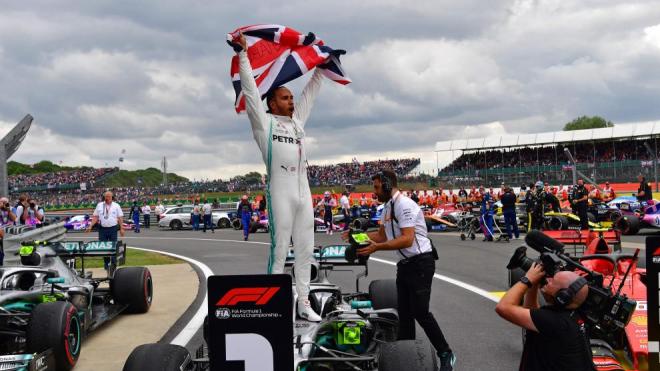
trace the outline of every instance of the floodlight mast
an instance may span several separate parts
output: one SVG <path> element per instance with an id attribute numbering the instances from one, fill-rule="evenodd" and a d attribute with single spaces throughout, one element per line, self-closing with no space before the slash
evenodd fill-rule
<path id="1" fill-rule="evenodd" d="M 646 142 L 643 143 L 649 155 L 653 160 L 654 173 L 655 191 L 658 192 L 658 183 L 657 164 L 658 160 L 657 153 L 651 149 L 650 145 Z"/>
<path id="2" fill-rule="evenodd" d="M 565 154 L 571 163 L 572 164 L 573 184 L 577 184 L 577 179 L 578 175 L 584 180 L 593 185 L 602 192 L 602 188 L 592 179 L 587 176 L 583 173 L 577 170 L 577 163 L 575 159 L 568 148 L 564 148 L 564 150 Z"/>
<path id="3" fill-rule="evenodd" d="M 15 127 L 11 129 L 7 135 L 0 141 L 0 192 L 2 192 L 2 196 L 9 196 L 8 184 L 7 162 L 10 157 L 16 152 L 25 138 L 30 128 L 34 118 L 28 113 Z"/>

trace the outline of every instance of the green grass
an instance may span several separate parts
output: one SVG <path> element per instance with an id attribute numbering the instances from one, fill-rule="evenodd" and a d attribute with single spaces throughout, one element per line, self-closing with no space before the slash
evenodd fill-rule
<path id="1" fill-rule="evenodd" d="M 131 171 L 125 170 L 121 170 L 108 177 L 100 184 L 106 187 L 146 186 L 157 186 L 161 184 L 163 179 L 161 170 L 154 168 L 147 168 L 149 169 Z M 189 180 L 174 173 L 168 173 L 168 182 L 175 183 Z M 142 181 L 138 184 L 138 180 Z"/>
<path id="2" fill-rule="evenodd" d="M 46 160 L 44 160 L 34 164 L 24 164 L 14 161 L 9 161 L 7 164 L 7 171 L 8 175 L 25 174 L 50 173 L 53 172 L 74 170 L 81 169 L 87 169 L 92 167 L 76 167 L 60 166 Z"/>
<path id="3" fill-rule="evenodd" d="M 177 264 L 185 263 L 183 261 L 166 255 L 129 248 L 128 247 L 126 254 L 126 262 L 125 266 L 139 266 L 154 265 Z M 85 268 L 103 268 L 103 257 L 96 257 L 94 258 L 85 258 Z M 76 258 L 76 267 L 81 267 L 80 258 Z"/>

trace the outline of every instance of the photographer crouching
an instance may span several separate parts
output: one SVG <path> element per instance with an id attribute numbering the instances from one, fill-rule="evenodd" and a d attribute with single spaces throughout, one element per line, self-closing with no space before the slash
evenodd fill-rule
<path id="1" fill-rule="evenodd" d="M 398 258 L 396 282 L 399 320 L 399 340 L 415 340 L 415 320 L 419 323 L 436 350 L 440 359 L 440 371 L 452 371 L 457 358 L 450 348 L 437 322 L 429 309 L 431 290 L 437 256 L 431 241 L 427 236 L 427 230 L 423 213 L 415 201 L 405 196 L 398 190 L 396 173 L 386 170 L 372 176 L 374 192 L 380 202 L 384 203 L 380 226 L 377 231 L 367 233 L 369 245 L 357 250 L 357 255 L 367 256 L 377 251 L 391 250 Z M 341 234 L 344 240 L 349 240 L 349 230 Z"/>
<path id="2" fill-rule="evenodd" d="M 573 271 L 560 271 L 547 278 L 542 265 L 535 262 L 523 277 L 509 289 L 497 305 L 495 311 L 504 319 L 527 330 L 519 371 L 533 370 L 556 371 L 562 370 L 581 371 L 591 371 L 595 370 L 583 319 L 578 312 L 578 308 L 584 303 L 588 296 L 589 288 L 587 280 Z M 540 307 L 538 295 L 540 291 L 548 305 Z"/>

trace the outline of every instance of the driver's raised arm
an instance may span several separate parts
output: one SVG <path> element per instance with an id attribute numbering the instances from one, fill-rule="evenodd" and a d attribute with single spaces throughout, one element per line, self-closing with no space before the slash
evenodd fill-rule
<path id="1" fill-rule="evenodd" d="M 247 114 L 252 127 L 253 135 L 260 147 L 265 143 L 261 143 L 267 134 L 267 125 L 269 121 L 264 107 L 261 98 L 253 73 L 247 53 L 247 44 L 244 49 L 238 53 L 239 59 L 239 73 L 242 90 L 245 100 Z"/>
<path id="2" fill-rule="evenodd" d="M 309 116 L 312 108 L 321 86 L 323 78 L 321 70 L 317 67 L 314 72 L 311 78 L 308 82 L 303 90 L 299 99 L 294 104 L 294 116 L 303 128 Z"/>

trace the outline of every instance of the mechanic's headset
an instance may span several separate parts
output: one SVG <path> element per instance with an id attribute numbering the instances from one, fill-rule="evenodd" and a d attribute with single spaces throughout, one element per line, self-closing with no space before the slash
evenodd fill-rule
<path id="1" fill-rule="evenodd" d="M 560 289 L 557 294 L 555 298 L 556 302 L 563 307 L 568 306 L 572 301 L 581 288 L 588 284 L 588 281 L 584 277 L 580 277 L 574 281 L 568 288 Z"/>
<path id="2" fill-rule="evenodd" d="M 378 173 L 381 181 L 381 187 L 382 191 L 387 195 L 390 196 L 393 188 L 391 180 L 389 176 L 383 172 L 382 171 Z"/>

